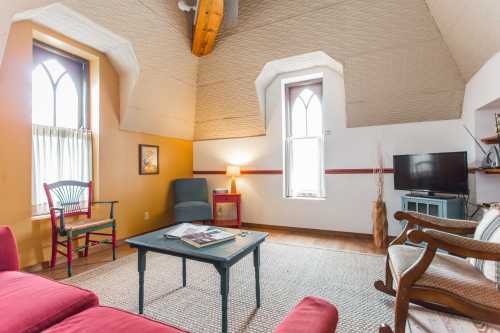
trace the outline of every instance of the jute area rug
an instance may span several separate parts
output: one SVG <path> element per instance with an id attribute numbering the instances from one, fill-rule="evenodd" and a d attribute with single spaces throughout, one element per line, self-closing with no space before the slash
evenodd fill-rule
<path id="1" fill-rule="evenodd" d="M 229 300 L 229 332 L 271 332 L 303 297 L 312 295 L 324 298 L 337 306 L 340 314 L 340 320 L 337 332 L 377 332 L 380 323 L 393 324 L 393 300 L 373 288 L 373 281 L 383 278 L 384 260 L 382 256 L 298 246 L 266 241 L 261 247 L 261 280 L 262 306 L 257 310 L 255 306 L 255 286 L 253 260 L 251 254 L 231 268 Z M 187 260 L 187 287 L 182 289 L 181 259 L 161 254 L 148 253 L 145 277 L 145 316 L 170 324 L 193 333 L 204 332 L 220 332 L 221 318 L 220 283 L 218 274 L 212 265 Z M 138 288 L 137 255 L 130 255 L 85 273 L 72 277 L 64 282 L 92 290 L 98 294 L 101 304 L 115 307 L 138 313 Z"/>

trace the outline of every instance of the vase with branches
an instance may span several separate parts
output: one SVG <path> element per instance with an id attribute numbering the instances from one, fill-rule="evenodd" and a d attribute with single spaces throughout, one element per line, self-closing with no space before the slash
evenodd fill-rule
<path id="1" fill-rule="evenodd" d="M 384 173 L 385 173 L 383 152 L 381 144 L 377 144 L 376 161 L 376 166 L 373 171 L 374 172 L 376 189 L 376 200 L 373 202 L 372 211 L 373 237 L 375 246 L 379 248 L 383 248 L 386 246 L 388 237 L 388 226 L 386 205 L 384 201 Z"/>

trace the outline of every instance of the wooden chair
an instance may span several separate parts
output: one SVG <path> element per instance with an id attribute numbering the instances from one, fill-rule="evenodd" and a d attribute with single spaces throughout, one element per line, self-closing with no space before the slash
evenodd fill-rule
<path id="1" fill-rule="evenodd" d="M 406 221 L 406 225 L 402 233 L 391 243 L 386 260 L 386 281 L 375 281 L 375 288 L 389 295 L 396 297 L 395 308 L 395 333 L 404 333 L 408 314 L 409 303 L 420 305 L 433 310 L 464 316 L 477 320 L 500 324 L 500 293 L 495 283 L 487 278 L 466 259 L 466 257 L 484 260 L 500 261 L 500 244 L 471 239 L 463 236 L 473 234 L 478 225 L 476 221 L 444 219 L 412 212 L 397 212 L 394 217 L 400 221 Z M 381 325 L 379 333 L 388 333 L 393 331 L 386 325 Z M 403 244 L 408 240 L 416 244 L 426 245 L 424 248 Z M 437 252 L 439 248 L 449 253 Z M 498 209 L 493 215 L 500 216 Z"/>
<path id="2" fill-rule="evenodd" d="M 114 215 L 114 207 L 117 201 L 102 201 L 92 202 L 93 192 L 92 182 L 66 181 L 61 181 L 51 184 L 43 183 L 49 206 L 52 228 L 52 250 L 50 266 L 52 269 L 55 266 L 57 253 L 67 257 L 67 268 L 68 276 L 72 276 L 72 271 L 73 251 L 85 250 L 83 256 L 88 257 L 88 247 L 104 243 L 112 244 L 112 256 L 114 261 L 116 257 L 115 249 L 116 245 L 116 221 Z M 92 219 L 92 206 L 96 204 L 110 204 L 109 218 Z M 81 238 L 85 238 L 85 245 L 74 249 L 73 242 Z M 102 236 L 111 236 L 111 240 L 97 240 L 89 238 L 91 235 Z M 112 228 L 111 233 L 95 232 L 106 228 Z M 57 246 L 62 246 L 66 248 L 66 252 L 60 251 Z M 59 236 L 65 238 L 60 241 Z M 78 218 L 82 216 L 86 217 L 84 219 Z M 66 220 L 69 216 L 72 219 Z"/>

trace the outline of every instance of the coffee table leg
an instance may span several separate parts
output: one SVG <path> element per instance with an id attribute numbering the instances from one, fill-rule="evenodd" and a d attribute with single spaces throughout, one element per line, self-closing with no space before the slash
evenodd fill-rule
<path id="1" fill-rule="evenodd" d="M 260 290 L 260 248 L 258 245 L 253 252 L 254 265 L 255 273 L 256 296 L 256 300 L 257 308 L 260 308 L 261 303 Z"/>
<path id="2" fill-rule="evenodd" d="M 222 310 L 222 333 L 228 333 L 228 303 L 229 281 L 229 267 L 219 266 L 215 266 L 220 275 L 221 281 L 221 286 Z"/>
<path id="3" fill-rule="evenodd" d="M 183 283 L 183 287 L 186 287 L 187 281 L 186 263 L 186 259 L 184 256 L 182 259 L 182 273 Z"/>
<path id="4" fill-rule="evenodd" d="M 144 274 L 146 266 L 146 255 L 147 251 L 139 248 L 138 253 L 138 261 L 139 283 L 139 313 L 143 315 L 144 305 Z"/>

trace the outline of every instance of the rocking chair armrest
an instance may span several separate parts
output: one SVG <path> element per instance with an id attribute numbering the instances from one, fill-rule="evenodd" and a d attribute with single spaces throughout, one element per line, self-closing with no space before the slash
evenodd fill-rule
<path id="1" fill-rule="evenodd" d="M 455 234 L 462 235 L 473 234 L 478 224 L 478 221 L 442 218 L 424 214 L 415 212 L 409 212 L 397 211 L 394 216 L 396 220 L 402 221 L 406 221 L 413 226 L 419 226 L 425 228 L 429 228 Z"/>
<path id="2" fill-rule="evenodd" d="M 485 260 L 500 261 L 500 244 L 491 242 L 486 242 L 431 229 L 425 229 L 423 230 L 413 230 L 408 233 L 408 239 L 413 242 L 418 243 L 426 242 L 431 248 L 445 250 L 455 255 Z"/>

